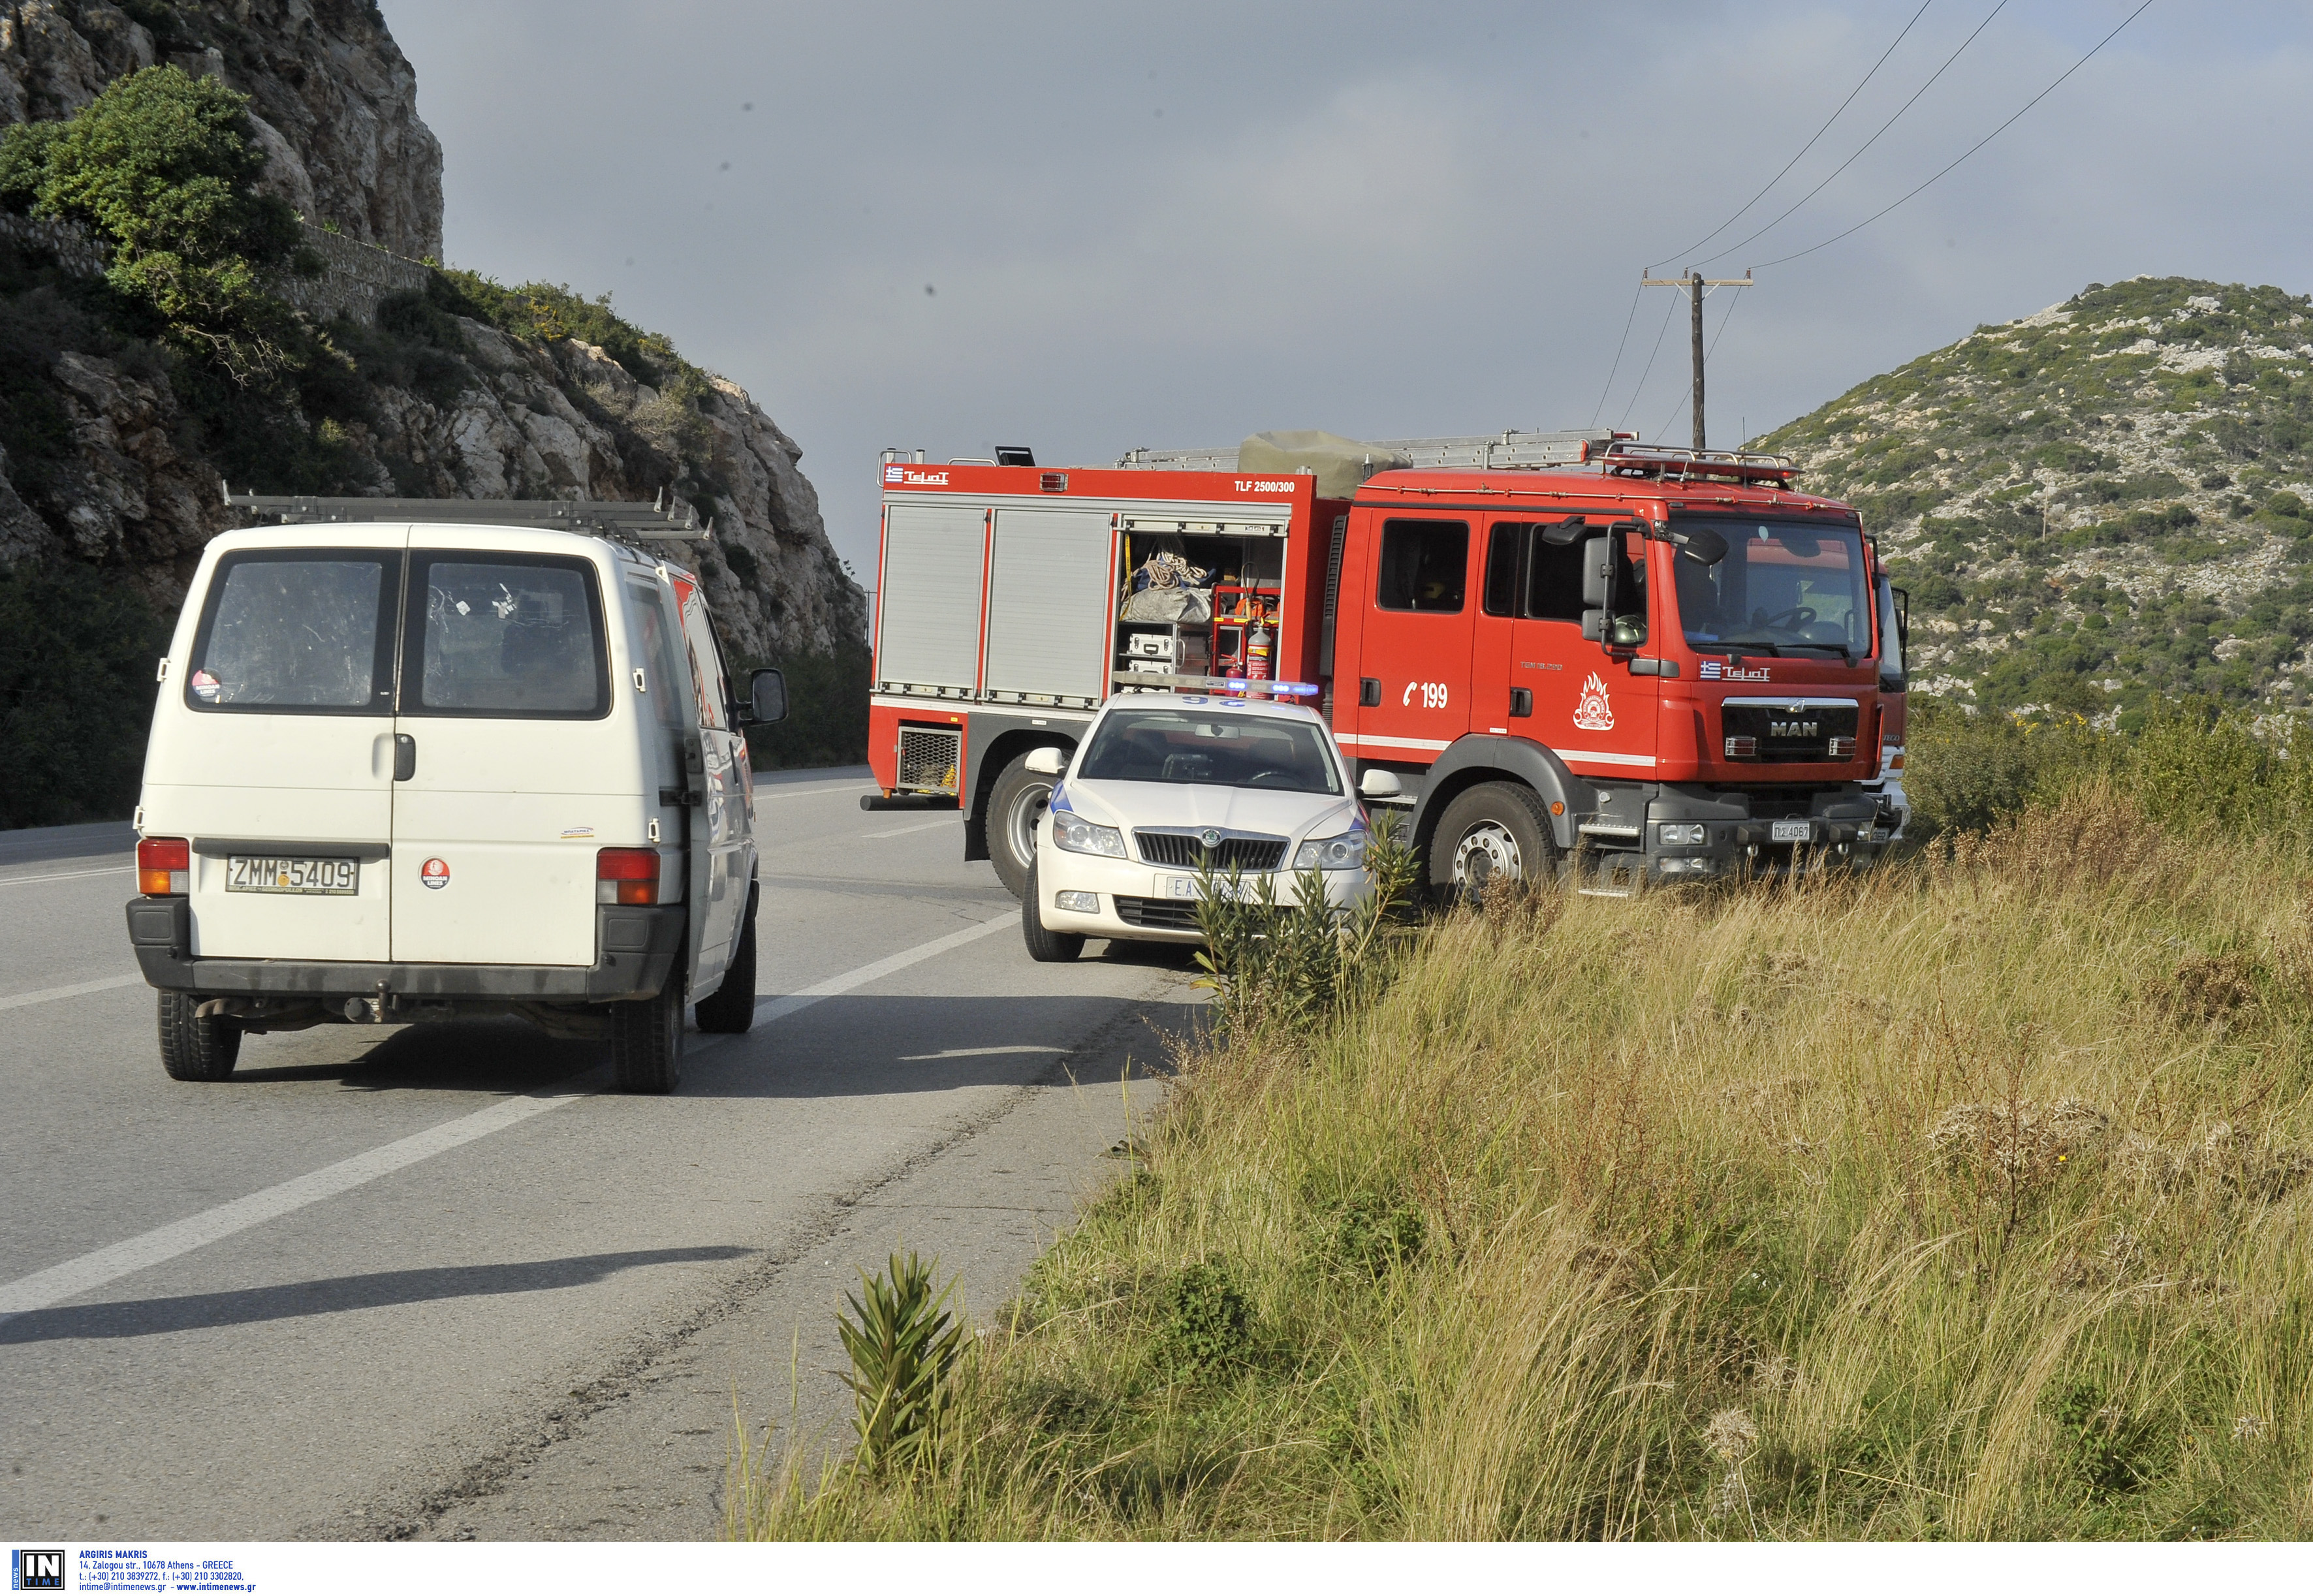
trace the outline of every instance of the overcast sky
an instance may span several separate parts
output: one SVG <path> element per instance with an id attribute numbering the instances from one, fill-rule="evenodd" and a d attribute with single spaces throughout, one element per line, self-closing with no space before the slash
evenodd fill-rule
<path id="1" fill-rule="evenodd" d="M 1759 279 L 1711 299 L 1709 421 L 1715 446 L 1763 431 L 1973 328 L 2033 311 L 2095 282 L 2152 272 L 2313 289 L 2307 152 L 2313 147 L 2312 17 L 2300 6 L 2160 0 L 2014 126 L 1921 196 L 1842 242 L 1774 267 L 1896 199 L 2020 109 L 2136 8 L 2130 0 L 1932 1 L 1873 78 L 1769 196 L 1703 250 L 1692 247 L 1776 177 L 1913 20 L 1920 0 L 1834 4 L 830 4 L 383 0 L 444 153 L 447 259 L 513 283 L 539 277 L 612 295 L 620 311 L 745 387 L 802 446 L 838 549 L 872 581 L 878 449 L 920 446 L 937 460 L 1027 443 L 1043 463 L 1107 463 L 1129 447 L 1224 446 L 1257 429 L 1313 427 L 1369 438 L 1611 425 L 1687 442 L 1685 327 L 1675 291 L 1635 288 L 1644 267 Z M 1941 67 L 1942 75 L 1847 169 L 1763 237 L 1743 241 L 1847 161 Z"/>

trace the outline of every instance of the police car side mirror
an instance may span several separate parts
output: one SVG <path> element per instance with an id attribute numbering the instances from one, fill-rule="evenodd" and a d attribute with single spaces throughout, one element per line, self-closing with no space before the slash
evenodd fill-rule
<path id="1" fill-rule="evenodd" d="M 782 672 L 774 667 L 755 670 L 752 675 L 748 720 L 750 723 L 765 724 L 784 721 L 787 713 L 787 693 Z"/>
<path id="2" fill-rule="evenodd" d="M 1060 748 L 1047 745 L 1032 750 L 1025 758 L 1024 768 L 1030 773 L 1057 776 L 1064 772 L 1067 753 Z"/>
<path id="3" fill-rule="evenodd" d="M 1365 771 L 1359 782 L 1359 792 L 1362 796 L 1376 800 L 1394 798 L 1402 795 L 1403 788 L 1399 779 L 1394 772 L 1385 769 L 1375 768 Z"/>

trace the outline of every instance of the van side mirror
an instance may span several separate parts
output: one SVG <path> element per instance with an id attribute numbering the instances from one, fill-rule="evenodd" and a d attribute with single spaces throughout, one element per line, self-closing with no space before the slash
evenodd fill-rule
<path id="1" fill-rule="evenodd" d="M 787 714 L 787 692 L 782 672 L 777 668 L 762 668 L 752 672 L 748 722 L 761 725 L 783 721 Z"/>
<path id="2" fill-rule="evenodd" d="M 1048 744 L 1033 750 L 1025 757 L 1024 768 L 1030 773 L 1056 776 L 1064 773 L 1066 760 L 1066 750 Z"/>
<path id="3" fill-rule="evenodd" d="M 1362 796 L 1371 799 L 1388 799 L 1399 797 L 1403 793 L 1402 784 L 1395 773 L 1382 767 L 1366 770 L 1359 781 L 1359 792 Z"/>

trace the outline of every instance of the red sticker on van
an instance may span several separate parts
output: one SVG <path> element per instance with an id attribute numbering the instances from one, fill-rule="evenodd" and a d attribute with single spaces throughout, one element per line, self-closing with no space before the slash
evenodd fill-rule
<path id="1" fill-rule="evenodd" d="M 419 873 L 422 884 L 428 889 L 438 890 L 448 886 L 450 879 L 450 868 L 444 859 L 433 856 L 423 863 Z"/>

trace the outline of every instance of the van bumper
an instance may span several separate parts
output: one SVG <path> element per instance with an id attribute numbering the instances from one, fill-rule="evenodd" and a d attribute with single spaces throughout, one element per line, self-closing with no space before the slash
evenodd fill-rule
<path id="1" fill-rule="evenodd" d="M 664 988 L 683 949 L 684 910 L 679 906 L 650 908 L 597 906 L 597 962 L 589 967 L 331 961 L 193 956 L 189 899 L 140 897 L 128 901 L 126 912 L 130 941 L 145 980 L 155 988 L 221 996 L 332 998 L 388 996 L 529 1002 L 594 1003 L 655 996 Z"/>

